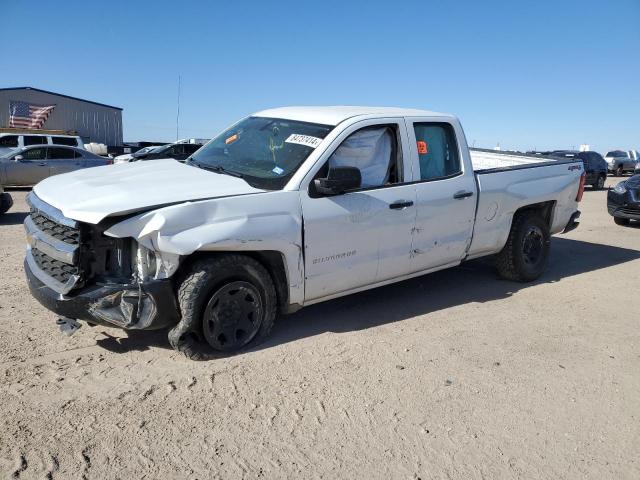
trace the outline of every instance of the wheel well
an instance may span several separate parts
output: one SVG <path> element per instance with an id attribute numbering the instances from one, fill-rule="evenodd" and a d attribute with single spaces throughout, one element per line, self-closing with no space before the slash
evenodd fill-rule
<path id="1" fill-rule="evenodd" d="M 521 207 L 514 212 L 514 216 L 523 214 L 528 213 L 536 213 L 541 216 L 546 223 L 551 228 L 552 217 L 554 208 L 556 203 L 555 201 L 548 201 L 546 202 L 542 202 Z"/>
<path id="2" fill-rule="evenodd" d="M 289 301 L 289 293 L 287 275 L 283 255 L 277 251 L 232 251 L 226 252 L 214 251 L 198 251 L 190 255 L 182 261 L 178 270 L 174 275 L 174 288 L 178 288 L 184 275 L 189 271 L 189 267 L 196 261 L 209 257 L 219 256 L 231 253 L 239 255 L 245 255 L 254 259 L 262 264 L 267 270 L 271 276 L 275 287 L 278 300 L 278 305 L 281 310 L 286 309 Z"/>

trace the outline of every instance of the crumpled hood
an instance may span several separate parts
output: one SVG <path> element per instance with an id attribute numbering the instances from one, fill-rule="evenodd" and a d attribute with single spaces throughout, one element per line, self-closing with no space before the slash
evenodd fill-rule
<path id="1" fill-rule="evenodd" d="M 212 172 L 180 163 L 172 159 L 144 161 L 89 168 L 51 177 L 37 184 L 34 188 L 35 194 L 42 200 L 60 210 L 66 217 L 76 220 L 95 224 L 109 216 L 125 214 L 157 206 L 193 200 L 260 193 L 265 191 L 252 187 L 242 179 Z"/>

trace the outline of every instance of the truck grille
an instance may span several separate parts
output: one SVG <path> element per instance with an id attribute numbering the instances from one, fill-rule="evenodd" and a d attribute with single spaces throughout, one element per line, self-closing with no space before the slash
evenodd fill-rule
<path id="1" fill-rule="evenodd" d="M 81 261 L 82 232 L 80 224 L 74 220 L 64 217 L 60 211 L 40 200 L 32 191 L 26 199 L 31 208 L 30 214 L 24 221 L 29 245 L 26 262 L 33 275 L 50 288 L 61 294 L 65 294 L 82 285 L 84 274 Z"/>
<path id="2" fill-rule="evenodd" d="M 78 245 L 80 240 L 80 231 L 79 229 L 60 224 L 50 219 L 32 207 L 30 215 L 32 221 L 39 230 L 59 240 L 72 245 Z"/>
<path id="3" fill-rule="evenodd" d="M 79 267 L 75 265 L 71 265 L 55 259 L 42 252 L 35 248 L 32 248 L 31 253 L 36 263 L 41 270 L 51 277 L 60 282 L 65 284 L 70 280 L 73 275 L 79 275 L 80 271 Z"/>

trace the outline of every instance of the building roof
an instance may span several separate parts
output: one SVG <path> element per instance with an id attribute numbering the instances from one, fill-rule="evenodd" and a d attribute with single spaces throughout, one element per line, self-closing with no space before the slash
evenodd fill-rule
<path id="1" fill-rule="evenodd" d="M 291 106 L 264 110 L 256 113 L 255 116 L 263 117 L 282 118 L 286 119 L 331 125 L 336 125 L 349 118 L 360 116 L 376 114 L 392 117 L 405 116 L 418 116 L 443 117 L 452 118 L 452 115 L 424 110 L 389 107 L 342 106 Z"/>
<path id="2" fill-rule="evenodd" d="M 30 87 L 11 87 L 9 88 L 0 88 L 0 91 L 17 90 L 30 90 L 48 94 L 70 99 L 92 104 L 105 107 L 116 109 L 122 111 L 123 109 L 119 107 L 109 105 L 96 102 L 67 95 L 57 93 L 36 88 Z"/>

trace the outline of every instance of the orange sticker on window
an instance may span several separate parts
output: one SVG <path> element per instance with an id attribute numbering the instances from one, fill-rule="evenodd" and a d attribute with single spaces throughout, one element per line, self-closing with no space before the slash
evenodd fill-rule
<path id="1" fill-rule="evenodd" d="M 229 137 L 225 140 L 225 144 L 229 144 L 237 140 L 238 136 L 239 135 L 235 134 Z"/>
<path id="2" fill-rule="evenodd" d="M 428 147 L 426 142 L 424 141 L 417 141 L 417 145 L 418 153 L 421 154 L 428 154 Z"/>

